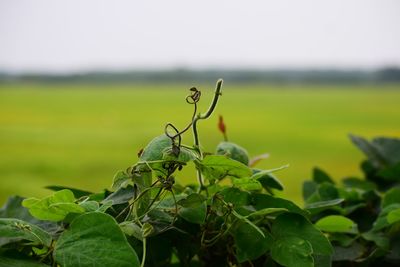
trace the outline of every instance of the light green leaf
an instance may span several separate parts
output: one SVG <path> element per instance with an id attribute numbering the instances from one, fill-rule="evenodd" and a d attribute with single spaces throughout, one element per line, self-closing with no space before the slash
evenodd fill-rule
<path id="1" fill-rule="evenodd" d="M 387 216 L 387 220 L 389 224 L 392 224 L 397 222 L 400 221 L 400 208 L 398 209 L 396 209 L 389 212 Z"/>
<path id="2" fill-rule="evenodd" d="M 85 201 L 78 204 L 85 209 L 85 211 L 89 212 L 98 210 L 99 208 L 99 203 L 96 201 Z"/>
<path id="3" fill-rule="evenodd" d="M 357 228 L 357 224 L 350 219 L 347 218 L 343 216 L 335 215 L 332 215 L 324 217 L 316 222 L 315 226 L 322 231 L 329 232 L 347 233 L 351 233 L 355 234 L 358 232 Z"/>
<path id="4" fill-rule="evenodd" d="M 313 250 L 311 244 L 307 241 L 303 239 L 293 236 L 289 236 L 287 237 L 283 237 L 275 241 L 272 246 L 271 251 L 271 257 L 282 266 L 293 267 L 314 267 L 314 261 L 312 256 Z"/>
<path id="5" fill-rule="evenodd" d="M 9 218 L 0 219 L 0 246 L 9 243 L 15 242 L 21 240 L 26 240 L 31 241 L 35 244 L 42 244 L 47 247 L 50 247 L 52 240 L 51 236 L 46 232 L 39 227 L 35 225 L 18 219 Z"/>
<path id="6" fill-rule="evenodd" d="M 57 242 L 54 253 L 54 257 L 57 263 L 64 267 L 77 267 L 90 266 L 97 267 L 105 266 L 136 267 L 140 266 L 138 258 L 135 252 L 127 241 L 125 236 L 116 222 L 111 216 L 103 213 L 95 212 L 86 213 L 75 218 L 68 229 L 61 235 Z"/>
<path id="7" fill-rule="evenodd" d="M 261 184 L 258 180 L 251 178 L 239 178 L 241 179 L 234 178 L 233 181 L 233 185 L 243 190 L 250 191 L 257 191 L 262 189 L 263 188 Z"/>
<path id="8" fill-rule="evenodd" d="M 392 204 L 396 204 L 394 203 L 400 204 L 400 187 L 396 187 L 389 189 L 384 195 L 382 201 L 382 208 L 384 208 Z"/>
<path id="9" fill-rule="evenodd" d="M 202 173 L 205 177 L 211 181 L 218 180 L 222 179 L 228 176 L 237 178 L 250 177 L 253 175 L 251 169 L 242 163 L 231 159 L 225 156 L 219 155 L 211 155 L 205 157 L 202 161 L 198 160 L 195 161 L 196 166 Z"/>
<path id="10" fill-rule="evenodd" d="M 144 162 L 145 161 L 152 161 L 161 160 L 163 157 L 163 153 L 164 149 L 165 149 L 172 146 L 172 142 L 170 138 L 164 134 L 161 135 L 156 137 L 144 148 L 143 152 L 140 157 L 140 161 Z"/>
<path id="11" fill-rule="evenodd" d="M 40 199 L 32 198 L 26 199 L 21 203 L 24 207 L 28 208 L 31 215 L 41 220 L 58 221 L 62 220 L 70 213 L 81 213 L 86 212 L 84 208 L 75 203 L 75 198 L 71 190 L 65 189 L 56 192 L 51 196 Z"/>
<path id="12" fill-rule="evenodd" d="M 120 170 L 115 175 L 113 179 L 112 189 L 115 190 L 119 189 L 121 187 L 126 187 L 127 184 L 131 181 L 132 181 L 131 177 L 124 171 Z"/>
<path id="13" fill-rule="evenodd" d="M 141 241 L 143 241 L 143 237 L 142 228 L 138 225 L 135 223 L 131 221 L 125 221 L 119 224 L 119 225 L 121 229 L 125 234 L 125 235 L 132 236 Z"/>

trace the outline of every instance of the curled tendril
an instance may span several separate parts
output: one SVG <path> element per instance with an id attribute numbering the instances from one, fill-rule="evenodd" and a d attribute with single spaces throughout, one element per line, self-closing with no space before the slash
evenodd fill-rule
<path id="1" fill-rule="evenodd" d="M 182 139 L 181 135 L 191 128 L 195 119 L 195 118 L 197 111 L 197 103 L 199 102 L 201 95 L 201 91 L 199 91 L 196 87 L 192 87 L 191 89 L 190 87 L 191 94 L 186 97 L 186 102 L 189 104 L 194 104 L 194 109 L 192 117 L 190 123 L 181 131 L 180 131 L 171 123 L 166 124 L 164 131 L 167 136 L 171 139 L 172 143 L 172 151 L 175 156 L 179 155 L 181 143 L 181 139 Z M 175 132 L 175 134 L 170 133 L 171 129 L 171 127 L 173 132 Z"/>

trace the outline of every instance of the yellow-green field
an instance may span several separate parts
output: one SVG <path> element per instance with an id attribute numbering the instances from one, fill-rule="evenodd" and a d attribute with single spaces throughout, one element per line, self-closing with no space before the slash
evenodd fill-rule
<path id="1" fill-rule="evenodd" d="M 133 86 L 59 85 L 5 84 L 0 86 L 0 205 L 4 202 L 8 195 L 17 194 L 25 196 L 44 196 L 50 192 L 42 188 L 47 185 L 65 185 L 91 190 L 98 190 L 109 187 L 115 172 L 137 161 L 137 151 L 155 136 L 161 134 L 167 122 L 172 122 L 182 129 L 189 121 L 192 110 L 184 99 L 191 84 L 175 85 Z M 257 86 L 235 85 L 225 83 L 223 95 L 214 115 L 211 119 L 199 123 L 200 136 L 205 150 L 211 152 L 222 137 L 216 129 L 217 115 L 224 114 L 230 140 L 246 147 L 251 155 L 269 152 L 270 158 L 259 164 L 259 168 L 273 168 L 289 163 L 290 167 L 277 174 L 286 187 L 286 196 L 299 202 L 301 198 L 301 185 L 303 180 L 309 178 L 312 168 L 317 165 L 328 171 L 337 180 L 344 176 L 359 174 L 358 165 L 363 156 L 350 142 L 347 135 L 352 133 L 368 137 L 380 135 L 400 137 L 400 85 L 383 86 Z M 214 84 L 199 86 L 203 93 L 200 110 L 206 109 L 212 94 Z M 190 168 L 179 176 L 180 181 L 194 181 L 194 174 Z M 188 133 L 183 142 L 191 144 L 192 138 Z"/>

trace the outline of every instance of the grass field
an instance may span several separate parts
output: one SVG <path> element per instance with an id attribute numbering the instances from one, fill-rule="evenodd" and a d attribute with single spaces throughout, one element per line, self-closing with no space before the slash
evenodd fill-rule
<path id="1" fill-rule="evenodd" d="M 42 188 L 47 185 L 65 185 L 93 190 L 109 187 L 115 172 L 137 161 L 137 151 L 155 136 L 161 134 L 167 122 L 172 122 L 180 128 L 184 127 L 190 118 L 193 107 L 186 104 L 184 99 L 191 85 L 145 86 L 52 85 L 15 84 L 11 85 L 0 85 L 0 205 L 4 202 L 8 195 L 17 194 L 25 196 L 44 196 L 50 192 Z M 217 111 L 211 119 L 199 123 L 200 136 L 205 150 L 211 151 L 222 138 L 216 127 L 218 114 L 224 114 L 230 140 L 246 147 L 251 155 L 269 152 L 271 157 L 258 166 L 262 168 L 273 168 L 289 163 L 290 167 L 277 174 L 286 187 L 285 196 L 300 202 L 302 180 L 309 178 L 312 168 L 317 165 L 328 171 L 337 180 L 344 176 L 359 174 L 358 164 L 363 155 L 350 143 L 347 134 L 352 133 L 368 137 L 380 135 L 400 137 L 400 85 L 382 87 L 368 86 L 259 86 L 231 85 L 226 82 Z M 203 93 L 200 110 L 205 110 L 211 98 L 214 84 L 199 86 Z M 178 178 L 183 181 L 194 180 L 195 175 L 189 170 L 181 173 Z M 188 134 L 183 142 L 191 145 L 192 137 Z"/>

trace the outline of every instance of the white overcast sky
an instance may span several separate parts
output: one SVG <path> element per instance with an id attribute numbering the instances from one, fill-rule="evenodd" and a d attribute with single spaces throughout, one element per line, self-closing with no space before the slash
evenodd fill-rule
<path id="1" fill-rule="evenodd" d="M 102 69 L 174 68 L 178 67 L 201 68 L 215 67 L 232 68 L 299 68 L 303 67 L 374 68 L 389 65 L 400 66 L 400 0 L 288 0 L 264 1 L 204 0 L 199 1 L 181 0 L 140 1 L 128 0 L 0 0 L 0 71 L 50 71 L 57 72 Z"/>

